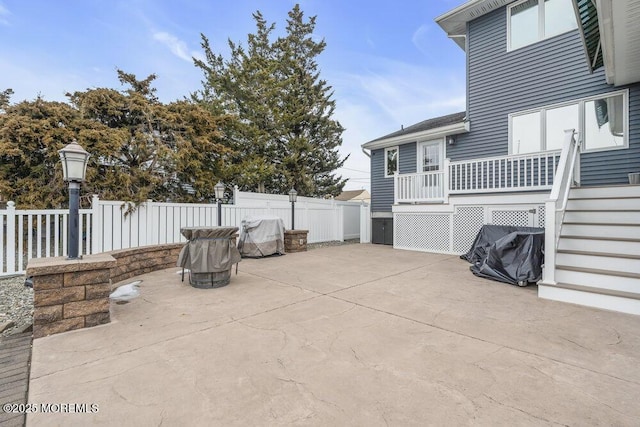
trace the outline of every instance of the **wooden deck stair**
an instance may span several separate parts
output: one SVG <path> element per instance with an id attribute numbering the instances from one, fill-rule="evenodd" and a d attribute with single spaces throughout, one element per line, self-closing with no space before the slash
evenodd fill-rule
<path id="1" fill-rule="evenodd" d="M 576 303 L 635 314 L 640 314 L 640 185 L 627 186 L 587 187 L 571 189 L 564 219 L 561 229 L 556 259 L 556 286 L 543 286 L 541 297 L 546 292 L 554 292 L 553 299 Z"/>

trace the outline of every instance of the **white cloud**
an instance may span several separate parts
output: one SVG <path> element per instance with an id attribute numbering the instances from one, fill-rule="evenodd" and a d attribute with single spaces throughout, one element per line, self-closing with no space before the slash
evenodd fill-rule
<path id="1" fill-rule="evenodd" d="M 453 70 L 414 65 L 388 60 L 380 60 L 376 65 L 376 71 L 371 70 L 363 74 L 349 76 L 351 83 L 360 89 L 361 102 L 370 102 L 372 107 L 384 112 L 389 129 L 393 130 L 401 125 L 410 125 L 422 120 L 457 111 L 462 111 L 465 107 L 465 93 L 464 70 Z"/>
<path id="2" fill-rule="evenodd" d="M 1 2 L 0 5 L 0 25 L 10 25 L 9 23 L 8 16 L 12 14 L 11 13 Z"/>
<path id="3" fill-rule="evenodd" d="M 152 35 L 154 39 L 164 44 L 174 55 L 187 62 L 192 63 L 193 59 L 191 58 L 195 57 L 202 60 L 203 58 L 201 53 L 197 51 L 193 51 L 189 50 L 188 46 L 184 41 L 173 35 L 166 32 L 156 32 Z"/>
<path id="4" fill-rule="evenodd" d="M 433 42 L 429 40 L 430 27 L 426 25 L 422 25 L 413 33 L 412 38 L 412 42 L 420 52 L 426 55 L 429 55 L 429 49 L 433 47 Z"/>

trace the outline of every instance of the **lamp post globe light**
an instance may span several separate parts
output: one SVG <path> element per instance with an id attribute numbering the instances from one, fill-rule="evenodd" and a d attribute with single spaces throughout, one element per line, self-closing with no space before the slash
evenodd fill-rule
<path id="1" fill-rule="evenodd" d="M 220 180 L 214 187 L 215 199 L 216 197 L 217 205 L 217 220 L 218 226 L 221 226 L 221 219 L 222 213 L 221 202 L 224 197 L 225 186 Z"/>
<path id="2" fill-rule="evenodd" d="M 297 197 L 297 191 L 293 188 L 288 192 L 289 198 L 290 203 L 291 201 L 291 229 L 294 230 L 295 228 L 295 208 L 294 208 Z"/>
<path id="3" fill-rule="evenodd" d="M 67 250 L 68 256 L 68 260 L 80 259 L 79 253 L 79 203 L 80 183 L 85 180 L 87 162 L 90 154 L 86 151 L 74 140 L 58 152 L 62 163 L 64 180 L 69 182 L 69 206 L 68 229 L 68 245 Z"/>

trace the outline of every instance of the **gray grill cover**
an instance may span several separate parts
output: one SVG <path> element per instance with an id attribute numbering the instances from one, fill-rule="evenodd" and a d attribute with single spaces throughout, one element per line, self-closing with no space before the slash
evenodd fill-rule
<path id="1" fill-rule="evenodd" d="M 181 229 L 182 235 L 189 240 L 180 252 L 177 263 L 177 266 L 188 269 L 193 273 L 214 273 L 227 271 L 231 271 L 232 265 L 241 261 L 241 257 L 239 251 L 233 243 L 231 239 L 238 231 L 238 227 L 191 227 Z"/>
<path id="2" fill-rule="evenodd" d="M 281 218 L 270 216 L 245 218 L 242 222 L 242 229 L 238 245 L 241 255 L 247 257 L 262 257 L 277 254 L 284 254 L 284 224 Z"/>

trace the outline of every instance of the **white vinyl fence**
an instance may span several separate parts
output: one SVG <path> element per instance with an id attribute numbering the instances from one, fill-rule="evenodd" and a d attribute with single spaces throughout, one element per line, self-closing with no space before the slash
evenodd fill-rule
<path id="1" fill-rule="evenodd" d="M 80 254 L 84 255 L 147 245 L 184 242 L 179 229 L 190 226 L 217 226 L 217 206 L 213 204 L 162 203 L 149 201 L 128 212 L 125 203 L 120 201 L 103 201 L 94 195 L 91 209 L 80 210 Z M 23 274 L 29 258 L 67 256 L 67 222 L 68 210 L 17 210 L 13 202 L 8 202 L 6 209 L 0 212 L 0 276 Z M 370 213 L 368 204 L 298 197 L 295 207 L 295 228 L 309 230 L 308 243 L 360 238 L 361 243 L 370 242 Z M 291 228 L 291 206 L 287 195 L 275 195 L 241 192 L 236 189 L 234 193 L 234 204 L 222 204 L 222 225 L 241 227 L 242 220 L 247 217 L 268 215 L 281 217 L 287 229 Z"/>

